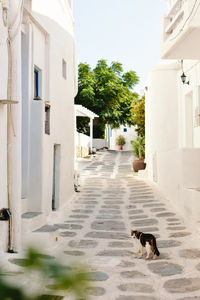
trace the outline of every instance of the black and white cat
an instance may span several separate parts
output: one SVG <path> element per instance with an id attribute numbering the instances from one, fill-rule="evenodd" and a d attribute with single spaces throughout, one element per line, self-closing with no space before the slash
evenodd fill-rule
<path id="1" fill-rule="evenodd" d="M 146 233 L 141 233 L 143 232 L 131 230 L 131 235 L 132 237 L 137 239 L 139 243 L 139 248 L 138 253 L 140 253 L 140 257 L 142 257 L 143 253 L 143 247 L 147 249 L 146 250 L 147 254 L 146 259 L 148 259 L 150 258 L 150 254 L 152 251 L 153 255 L 153 259 L 155 259 L 157 258 L 155 257 L 160 255 L 160 253 L 158 250 L 156 242 L 156 239 L 154 235 Z"/>

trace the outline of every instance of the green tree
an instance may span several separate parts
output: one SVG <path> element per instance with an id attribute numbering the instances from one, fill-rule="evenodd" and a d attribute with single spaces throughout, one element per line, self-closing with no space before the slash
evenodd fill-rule
<path id="1" fill-rule="evenodd" d="M 143 137 L 145 136 L 145 98 L 144 96 L 139 99 L 134 99 L 131 105 L 131 114 L 132 122 L 136 125 L 136 129 L 138 136 Z"/>
<path id="2" fill-rule="evenodd" d="M 105 129 L 105 125 L 108 124 L 113 128 L 117 128 L 121 125 L 134 125 L 134 123 L 131 114 L 131 105 L 134 100 L 138 99 L 138 94 L 133 92 L 133 89 L 140 80 L 134 71 L 130 71 L 125 73 L 123 71 L 122 64 L 118 62 L 112 62 L 110 66 L 107 64 L 106 60 L 99 60 L 96 66 L 92 71 L 91 67 L 86 63 L 80 63 L 78 73 L 78 93 L 75 99 L 75 104 L 80 104 L 84 106 L 99 115 L 98 121 L 96 121 L 98 127 L 94 131 L 94 137 L 102 137 Z M 88 124 L 89 120 L 78 118 L 77 122 L 79 132 L 87 133 L 89 129 Z"/>

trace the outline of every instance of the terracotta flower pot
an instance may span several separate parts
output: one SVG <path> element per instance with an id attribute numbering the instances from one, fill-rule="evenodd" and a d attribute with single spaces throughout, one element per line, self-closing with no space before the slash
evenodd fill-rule
<path id="1" fill-rule="evenodd" d="M 144 163 L 144 160 L 141 160 L 137 159 L 139 160 L 134 160 L 133 163 L 133 169 L 136 173 L 137 172 L 140 170 L 144 170 L 146 166 L 146 163 Z"/>
<path id="2" fill-rule="evenodd" d="M 119 145 L 119 150 L 123 150 L 123 146 L 121 145 Z"/>

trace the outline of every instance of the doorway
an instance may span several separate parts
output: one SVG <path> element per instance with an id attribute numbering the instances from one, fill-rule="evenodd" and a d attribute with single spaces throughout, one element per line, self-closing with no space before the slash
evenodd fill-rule
<path id="1" fill-rule="evenodd" d="M 60 175 L 60 159 L 61 147 L 59 144 L 55 144 L 54 146 L 53 155 L 53 175 L 52 192 L 52 210 L 57 210 L 59 206 L 59 199 Z"/>
<path id="2" fill-rule="evenodd" d="M 185 98 L 185 147 L 190 148 L 194 147 L 193 146 L 193 96 L 192 92 L 188 94 L 187 94 Z"/>

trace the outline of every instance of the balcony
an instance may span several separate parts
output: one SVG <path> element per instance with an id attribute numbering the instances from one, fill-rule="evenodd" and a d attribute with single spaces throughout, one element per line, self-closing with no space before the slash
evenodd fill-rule
<path id="1" fill-rule="evenodd" d="M 163 19 L 163 25 L 162 48 L 162 58 L 167 59 L 195 59 L 199 60 L 200 58 L 200 4 L 198 0 L 175 0 L 172 5 L 167 15 Z"/>

